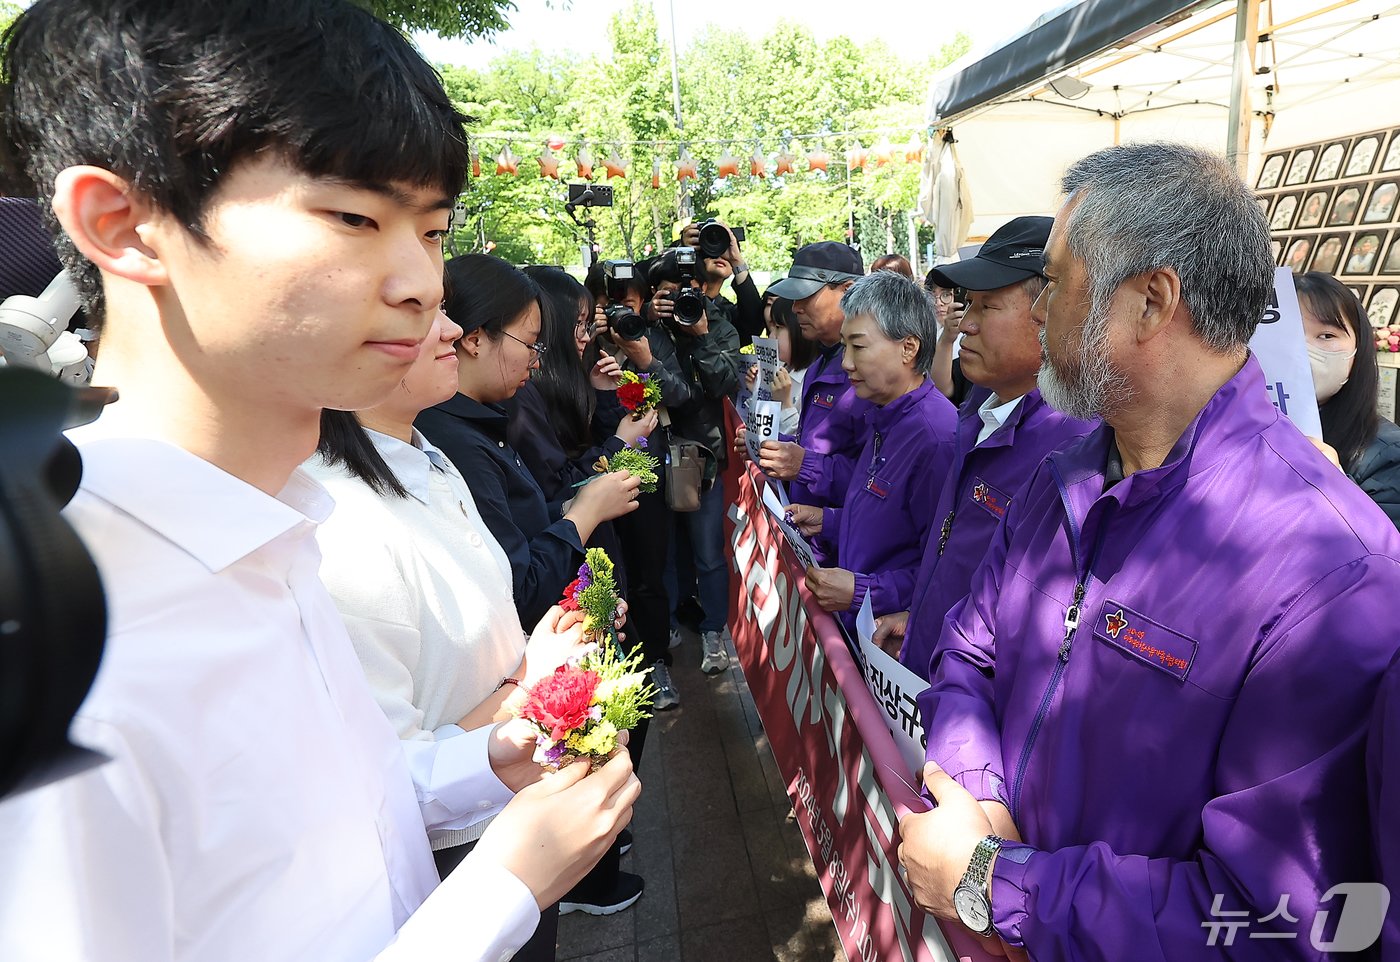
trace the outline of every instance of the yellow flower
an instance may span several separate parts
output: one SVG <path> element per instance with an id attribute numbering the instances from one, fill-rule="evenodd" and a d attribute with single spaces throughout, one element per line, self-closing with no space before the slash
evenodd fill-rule
<path id="1" fill-rule="evenodd" d="M 580 736 L 576 735 L 570 738 L 570 747 L 581 754 L 604 755 L 609 754 L 616 748 L 618 729 L 606 720 L 602 720 L 595 724 L 587 734 Z M 573 743 L 577 740 L 577 746 Z"/>

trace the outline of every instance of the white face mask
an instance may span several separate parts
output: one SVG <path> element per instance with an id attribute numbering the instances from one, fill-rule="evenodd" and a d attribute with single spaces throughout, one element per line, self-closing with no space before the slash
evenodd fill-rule
<path id="1" fill-rule="evenodd" d="M 1346 351 L 1326 351 L 1309 344 L 1307 351 L 1315 387 L 1316 400 L 1320 405 L 1334 397 L 1348 380 L 1356 350 Z"/>

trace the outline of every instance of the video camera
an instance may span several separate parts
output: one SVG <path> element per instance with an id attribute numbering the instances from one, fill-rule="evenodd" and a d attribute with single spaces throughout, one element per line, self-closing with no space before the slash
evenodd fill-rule
<path id="1" fill-rule="evenodd" d="M 673 249 L 679 276 L 680 289 L 663 296 L 674 305 L 674 319 L 677 324 L 687 327 L 692 326 L 699 322 L 704 313 L 704 297 L 697 288 L 690 286 L 690 282 L 697 280 L 696 268 L 697 252 L 694 247 L 678 247 Z M 728 246 L 727 238 L 724 246 Z"/>
<path id="2" fill-rule="evenodd" d="M 706 258 L 715 258 L 722 257 L 730 247 L 729 233 L 732 231 L 735 240 L 739 242 L 746 240 L 746 233 L 743 227 L 734 227 L 727 230 L 725 225 L 716 220 L 712 219 L 699 224 L 699 245 L 702 255 Z"/>
<path id="3" fill-rule="evenodd" d="M 621 302 L 626 292 L 626 285 L 620 282 L 632 280 L 634 276 L 634 264 L 627 260 L 607 260 L 603 264 L 608 302 L 604 308 L 604 313 L 609 329 L 625 340 L 638 341 L 644 337 L 648 322 L 640 315 Z"/>

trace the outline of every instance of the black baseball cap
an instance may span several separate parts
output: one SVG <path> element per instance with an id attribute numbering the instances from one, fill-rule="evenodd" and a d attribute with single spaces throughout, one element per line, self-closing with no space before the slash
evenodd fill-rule
<path id="1" fill-rule="evenodd" d="M 1001 227 L 984 243 L 976 256 L 968 260 L 941 265 L 930 271 L 929 277 L 936 286 L 947 288 L 961 288 L 977 291 L 989 291 L 1009 286 L 1032 276 L 1043 274 L 1045 249 L 1054 219 L 1044 216 L 1020 216 Z"/>
<path id="2" fill-rule="evenodd" d="M 766 292 L 795 301 L 803 299 L 817 293 L 823 286 L 858 279 L 866 274 L 859 253 L 844 243 L 827 241 L 806 245 L 798 250 L 788 276 L 770 286 Z"/>

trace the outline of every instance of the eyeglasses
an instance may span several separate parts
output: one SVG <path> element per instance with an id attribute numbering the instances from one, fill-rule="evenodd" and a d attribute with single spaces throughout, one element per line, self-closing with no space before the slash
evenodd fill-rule
<path id="1" fill-rule="evenodd" d="M 501 331 L 503 335 L 530 349 L 534 354 L 534 359 L 540 361 L 547 352 L 547 347 L 539 343 L 528 343 L 512 335 L 505 331 Z"/>
<path id="2" fill-rule="evenodd" d="M 955 299 L 953 290 L 939 288 L 932 291 L 933 298 L 937 301 L 952 301 Z"/>

